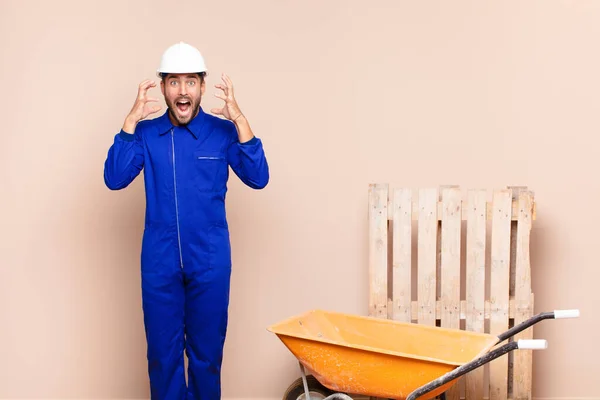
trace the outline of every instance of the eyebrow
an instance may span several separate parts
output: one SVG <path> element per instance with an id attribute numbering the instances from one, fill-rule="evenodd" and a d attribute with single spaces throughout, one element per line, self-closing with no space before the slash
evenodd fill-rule
<path id="1" fill-rule="evenodd" d="M 194 74 L 189 74 L 184 77 L 184 79 L 191 79 L 189 78 L 195 79 L 199 79 L 198 75 Z M 175 76 L 170 76 L 166 79 L 170 80 L 175 79 L 179 79 L 179 77 Z"/>

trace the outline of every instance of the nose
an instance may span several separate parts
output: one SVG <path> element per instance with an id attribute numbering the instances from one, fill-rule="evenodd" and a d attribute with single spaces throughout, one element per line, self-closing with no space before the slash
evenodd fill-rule
<path id="1" fill-rule="evenodd" d="M 182 96 L 186 95 L 187 93 L 187 88 L 185 84 L 180 84 L 179 87 L 179 95 Z"/>

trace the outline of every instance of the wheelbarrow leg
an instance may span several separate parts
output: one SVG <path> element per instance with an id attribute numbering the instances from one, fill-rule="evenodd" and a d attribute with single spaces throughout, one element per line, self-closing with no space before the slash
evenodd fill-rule
<path id="1" fill-rule="evenodd" d="M 307 380 L 304 366 L 299 362 L 303 384 L 305 392 L 306 400 L 310 400 L 309 390 Z"/>
<path id="2" fill-rule="evenodd" d="M 305 393 L 306 399 L 306 400 L 310 400 L 310 398 L 309 389 L 304 366 L 300 363 L 299 364 Z M 323 400 L 353 400 L 351 397 L 343 393 L 335 393 L 328 396 Z"/>

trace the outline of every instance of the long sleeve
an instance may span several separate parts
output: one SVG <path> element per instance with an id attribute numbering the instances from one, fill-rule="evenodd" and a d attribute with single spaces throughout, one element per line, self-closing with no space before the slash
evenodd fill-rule
<path id="1" fill-rule="evenodd" d="M 104 168 L 104 180 L 107 187 L 112 190 L 119 190 L 126 187 L 138 176 L 144 165 L 144 150 L 141 135 L 140 133 L 130 134 L 122 131 L 115 135 L 114 141 L 108 152 Z"/>
<path id="2" fill-rule="evenodd" d="M 236 175 L 248 186 L 254 189 L 261 189 L 267 186 L 269 179 L 269 169 L 262 142 L 259 138 L 254 137 L 249 141 L 244 143 L 240 143 L 234 126 L 233 131 L 233 138 L 228 150 L 228 158 L 230 166 Z"/>

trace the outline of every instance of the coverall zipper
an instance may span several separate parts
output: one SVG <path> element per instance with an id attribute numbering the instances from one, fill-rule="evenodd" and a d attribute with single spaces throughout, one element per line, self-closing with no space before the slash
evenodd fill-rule
<path id="1" fill-rule="evenodd" d="M 172 155 L 173 168 L 174 186 L 175 205 L 176 211 L 177 230 L 178 238 L 178 245 L 180 260 L 180 267 L 183 268 L 183 263 L 181 245 L 180 232 L 179 219 L 178 204 L 177 195 L 176 174 L 175 155 L 174 134 L 173 129 L 171 129 Z"/>

